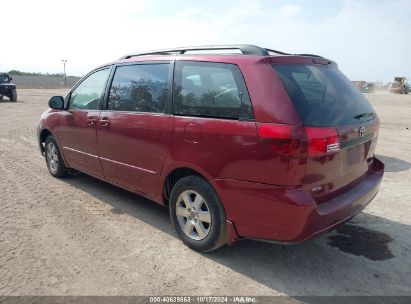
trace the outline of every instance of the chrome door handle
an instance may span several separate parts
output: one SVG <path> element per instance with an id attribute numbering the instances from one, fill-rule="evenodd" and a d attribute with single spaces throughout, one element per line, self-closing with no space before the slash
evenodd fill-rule
<path id="1" fill-rule="evenodd" d="M 111 122 L 107 119 L 103 119 L 105 118 L 102 119 L 99 121 L 101 126 L 105 127 L 109 125 L 110 123 Z"/>
<path id="2" fill-rule="evenodd" d="M 88 117 L 87 122 L 89 126 L 94 126 L 96 121 L 96 119 L 90 118 L 89 119 Z"/>

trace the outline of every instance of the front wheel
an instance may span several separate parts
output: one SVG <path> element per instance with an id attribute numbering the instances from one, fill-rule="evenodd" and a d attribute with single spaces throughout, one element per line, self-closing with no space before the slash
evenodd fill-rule
<path id="1" fill-rule="evenodd" d="M 12 90 L 10 96 L 10 101 L 16 102 L 17 100 L 17 92 L 16 90 Z"/>
<path id="2" fill-rule="evenodd" d="M 226 217 L 224 209 L 216 193 L 209 183 L 200 177 L 196 176 L 188 176 L 179 180 L 174 186 L 171 192 L 169 205 L 171 221 L 178 235 L 187 246 L 195 250 L 203 252 L 208 252 L 216 249 L 222 246 L 226 243 Z"/>
<path id="3" fill-rule="evenodd" d="M 52 135 L 48 136 L 45 142 L 45 157 L 47 165 L 49 171 L 52 176 L 57 178 L 61 178 L 66 176 L 68 172 L 67 168 L 66 168 L 56 141 Z"/>

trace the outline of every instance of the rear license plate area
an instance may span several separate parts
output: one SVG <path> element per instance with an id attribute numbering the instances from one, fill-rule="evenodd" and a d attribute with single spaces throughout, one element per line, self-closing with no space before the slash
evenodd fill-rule
<path id="1" fill-rule="evenodd" d="M 360 162 L 362 157 L 361 148 L 362 145 L 356 145 L 358 146 L 351 147 L 347 149 L 347 165 L 350 166 L 354 165 Z"/>

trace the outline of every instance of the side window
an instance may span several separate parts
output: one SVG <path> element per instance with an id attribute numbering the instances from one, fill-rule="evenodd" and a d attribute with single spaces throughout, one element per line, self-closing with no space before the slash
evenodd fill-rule
<path id="1" fill-rule="evenodd" d="M 94 73 L 89 76 L 83 81 L 80 84 L 71 94 L 69 105 L 69 109 L 84 109 L 95 110 L 99 108 L 99 103 L 103 94 L 104 90 L 110 71 L 110 69 L 106 69 L 100 70 Z"/>
<path id="2" fill-rule="evenodd" d="M 119 66 L 116 70 L 110 90 L 108 104 L 108 110 L 145 112 L 164 113 L 168 94 L 169 82 L 169 74 L 170 64 L 166 63 L 158 63 L 154 64 L 142 64 Z"/>
<path id="3" fill-rule="evenodd" d="M 200 62 L 176 61 L 174 93 L 174 114 L 179 115 L 197 116 L 236 119 L 249 119 L 253 118 L 251 106 L 248 94 L 243 77 L 238 67 L 232 64 L 228 64 L 205 62 Z"/>

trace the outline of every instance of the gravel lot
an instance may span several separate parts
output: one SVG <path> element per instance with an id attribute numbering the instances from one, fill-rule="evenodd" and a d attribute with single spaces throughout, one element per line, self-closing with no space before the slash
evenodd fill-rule
<path id="1" fill-rule="evenodd" d="M 187 249 L 178 239 L 169 221 L 168 210 L 137 196 L 83 174 L 61 180 L 49 176 L 43 157 L 39 153 L 36 140 L 36 128 L 39 117 L 46 108 L 49 96 L 65 94 L 60 90 L 34 90 L 19 90 L 19 103 L 1 102 L 0 143 L 0 295 L 280 295 L 411 295 L 411 160 L 411 95 L 373 94 L 366 95 L 379 113 L 382 123 L 377 153 L 386 164 L 386 172 L 379 194 L 364 212 L 336 231 L 299 245 L 285 246 L 244 240 L 234 247 L 226 246 L 212 254 L 200 254 Z"/>

